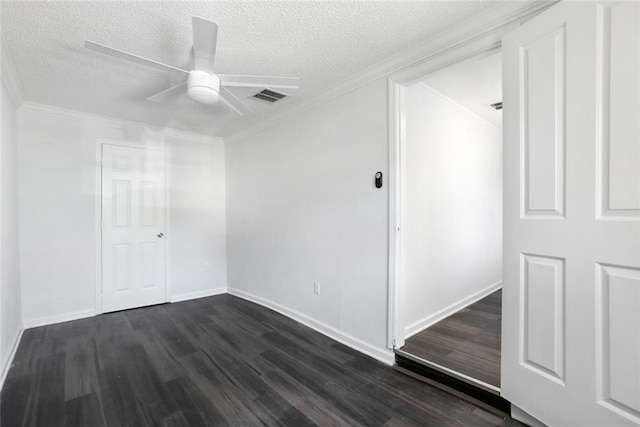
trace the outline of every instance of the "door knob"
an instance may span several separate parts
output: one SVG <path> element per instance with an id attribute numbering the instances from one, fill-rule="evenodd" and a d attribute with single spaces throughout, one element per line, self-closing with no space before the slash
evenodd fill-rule
<path id="1" fill-rule="evenodd" d="M 157 236 L 158 238 L 162 238 L 164 235 L 164 233 L 162 232 L 158 233 Z"/>

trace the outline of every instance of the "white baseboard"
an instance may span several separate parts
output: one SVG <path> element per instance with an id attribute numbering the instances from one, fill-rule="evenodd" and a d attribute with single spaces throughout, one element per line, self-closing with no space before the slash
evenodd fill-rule
<path id="1" fill-rule="evenodd" d="M 24 328 L 26 329 L 80 319 L 95 316 L 96 312 L 95 309 L 90 309 L 70 313 L 34 319 L 29 319 L 24 321 Z M 169 301 L 172 302 L 176 302 L 199 298 L 226 293 L 226 288 L 223 287 L 219 288 L 193 292 L 176 295 L 171 297 Z"/>
<path id="2" fill-rule="evenodd" d="M 3 388 L 5 380 L 13 362 L 15 356 L 25 328 L 24 327 L 20 327 L 16 334 L 12 343 L 11 350 L 5 364 L 1 367 L 0 378 L 0 391 Z"/>
<path id="3" fill-rule="evenodd" d="M 385 348 L 379 348 L 371 345 L 324 323 L 318 321 L 302 313 L 261 297 L 238 290 L 234 289 L 228 288 L 227 293 L 258 304 L 264 306 L 299 322 L 345 345 L 371 357 L 388 365 L 392 365 L 395 363 L 394 352 Z"/>
<path id="4" fill-rule="evenodd" d="M 496 291 L 502 287 L 502 281 L 499 281 L 473 294 L 442 309 L 435 313 L 424 318 L 405 327 L 405 339 L 416 334 L 438 322 L 472 304 Z"/>
<path id="5" fill-rule="evenodd" d="M 35 327 L 44 326 L 58 323 L 80 319 L 90 317 L 97 315 L 95 309 L 90 309 L 88 310 L 83 310 L 59 315 L 40 318 L 34 319 L 29 319 L 24 321 L 24 328 L 27 329 Z"/>
<path id="6" fill-rule="evenodd" d="M 283 306 L 267 299 L 235 289 L 222 287 L 218 288 L 175 295 L 170 298 L 171 303 L 227 293 L 264 306 L 295 320 L 341 343 L 388 365 L 393 365 L 395 361 L 393 352 L 389 349 L 376 347 L 346 333 L 297 311 Z M 94 316 L 96 311 L 92 309 L 71 313 L 35 319 L 25 320 L 24 329 L 64 322 Z"/>
<path id="7" fill-rule="evenodd" d="M 210 289 L 186 293 L 175 295 L 170 297 L 169 301 L 172 303 L 189 300 L 206 297 L 223 294 L 227 292 L 226 287 L 219 287 L 221 288 Z"/>

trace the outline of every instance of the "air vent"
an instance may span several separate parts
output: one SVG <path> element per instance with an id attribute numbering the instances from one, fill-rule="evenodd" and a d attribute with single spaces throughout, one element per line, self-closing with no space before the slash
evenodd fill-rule
<path id="1" fill-rule="evenodd" d="M 271 103 L 274 103 L 288 96 L 288 95 L 271 90 L 265 89 L 253 95 L 252 98 Z"/>
<path id="2" fill-rule="evenodd" d="M 497 110 L 502 110 L 503 106 L 502 107 L 502 102 L 495 102 L 497 103 L 489 104 L 489 107 L 493 109 L 494 110 L 499 111 Z"/>

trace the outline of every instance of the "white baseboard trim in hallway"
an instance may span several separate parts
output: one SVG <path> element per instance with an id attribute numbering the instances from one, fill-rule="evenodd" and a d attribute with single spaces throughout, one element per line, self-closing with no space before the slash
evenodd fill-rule
<path id="1" fill-rule="evenodd" d="M 455 313 L 484 298 L 502 287 L 502 281 L 499 281 L 469 296 L 450 305 L 435 313 L 409 325 L 405 327 L 405 340 L 412 336 L 433 325 Z"/>
<path id="2" fill-rule="evenodd" d="M 394 354 L 391 350 L 383 349 L 373 346 L 339 330 L 324 323 L 318 321 L 302 313 L 261 297 L 238 290 L 230 288 L 226 291 L 230 294 L 266 307 L 301 323 L 329 337 L 334 340 L 382 362 L 388 365 L 393 365 L 395 362 Z"/>

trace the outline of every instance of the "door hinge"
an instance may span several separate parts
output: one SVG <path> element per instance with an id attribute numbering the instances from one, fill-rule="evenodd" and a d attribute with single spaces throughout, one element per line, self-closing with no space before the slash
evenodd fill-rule
<path id="1" fill-rule="evenodd" d="M 392 343 L 392 349 L 395 349 L 396 347 L 396 341 L 394 338 L 391 343 Z"/>

